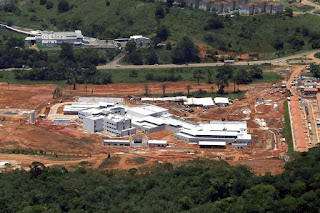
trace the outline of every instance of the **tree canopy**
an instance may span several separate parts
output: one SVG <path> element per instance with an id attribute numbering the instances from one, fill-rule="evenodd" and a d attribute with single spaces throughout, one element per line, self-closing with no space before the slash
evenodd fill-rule
<path id="1" fill-rule="evenodd" d="M 200 59 L 198 55 L 199 54 L 199 50 L 194 44 L 191 40 L 191 39 L 187 37 L 183 37 L 181 41 L 177 43 L 176 47 L 173 52 L 173 56 L 172 57 L 173 63 L 179 64 L 189 62 L 200 62 Z"/>
<path id="2" fill-rule="evenodd" d="M 160 164 L 150 167 L 144 167 L 139 169 L 133 168 L 127 171 L 115 170 L 98 171 L 94 170 L 87 170 L 81 167 L 72 171 L 60 166 L 49 168 L 38 162 L 32 163 L 30 171 L 17 170 L 1 173 L 0 178 L 0 212 L 278 212 L 282 213 L 293 212 L 318 212 L 320 205 L 320 166 L 319 162 L 320 156 L 320 147 L 310 149 L 308 153 L 296 153 L 293 160 L 285 165 L 285 171 L 281 174 L 273 176 L 267 174 L 263 176 L 254 174 L 248 167 L 242 165 L 232 166 L 223 161 L 216 161 L 205 159 L 198 159 L 186 162 L 177 167 L 169 163 Z"/>

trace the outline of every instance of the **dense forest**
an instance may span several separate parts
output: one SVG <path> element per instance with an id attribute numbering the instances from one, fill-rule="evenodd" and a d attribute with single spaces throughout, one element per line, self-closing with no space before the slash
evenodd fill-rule
<path id="1" fill-rule="evenodd" d="M 69 171 L 63 167 L 47 168 L 39 162 L 33 162 L 30 172 L 22 170 L 17 170 L 0 173 L 0 212 L 117 212 L 179 212 L 183 211 L 196 212 L 318 212 L 320 201 L 320 148 L 314 148 L 305 153 L 296 153 L 293 160 L 285 165 L 285 171 L 281 174 L 273 176 L 269 174 L 264 176 L 256 175 L 243 165 L 231 166 L 223 161 L 215 161 L 200 159 L 186 162 L 177 167 L 168 163 L 159 164 L 152 167 L 145 167 L 138 169 L 133 168 L 127 171 L 119 170 L 109 170 L 103 171 L 89 170 L 79 167 L 74 171 Z"/>

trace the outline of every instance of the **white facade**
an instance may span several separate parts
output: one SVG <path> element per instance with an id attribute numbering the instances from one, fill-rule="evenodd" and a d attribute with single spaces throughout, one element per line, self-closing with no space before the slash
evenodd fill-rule
<path id="1" fill-rule="evenodd" d="M 108 140 L 104 140 L 104 146 L 130 146 L 130 140 L 121 140 L 112 139 Z"/>
<path id="2" fill-rule="evenodd" d="M 204 98 L 188 98 L 186 102 L 184 102 L 184 105 L 189 106 L 199 106 L 207 108 L 214 107 L 214 103 L 211 97 L 206 97 Z"/>
<path id="3" fill-rule="evenodd" d="M 151 147 L 166 147 L 168 145 L 166 140 L 148 140 L 148 146 Z"/>
<path id="4" fill-rule="evenodd" d="M 83 122 L 86 117 L 95 116 L 99 115 L 103 113 L 103 110 L 94 108 L 92 108 L 88 109 L 82 110 L 78 112 L 78 122 L 83 123 Z"/>
<path id="5" fill-rule="evenodd" d="M 73 32 L 63 32 L 45 31 L 41 31 L 41 34 L 35 36 L 36 42 L 37 43 L 41 43 L 44 45 L 54 46 L 55 45 L 64 43 L 75 44 L 81 44 L 83 41 L 84 36 L 82 34 L 80 30 L 76 30 Z"/>
<path id="6" fill-rule="evenodd" d="M 214 99 L 214 103 L 218 106 L 226 106 L 230 104 L 230 102 L 228 98 L 224 97 L 217 97 L 215 98 Z"/>
<path id="7" fill-rule="evenodd" d="M 101 131 L 103 130 L 103 126 L 104 116 L 96 116 L 98 117 L 92 116 L 88 116 L 90 117 L 85 117 L 83 121 L 83 128 L 87 130 L 88 131 L 92 132 L 92 133 Z"/>
<path id="8" fill-rule="evenodd" d="M 125 117 L 112 114 L 107 115 L 109 116 L 104 117 L 103 126 L 103 130 L 107 132 L 121 136 L 131 135 L 136 133 L 136 129 L 135 128 L 131 126 L 131 119 Z"/>
<path id="9" fill-rule="evenodd" d="M 130 36 L 129 40 L 131 40 L 135 41 L 136 45 L 143 46 L 151 45 L 150 44 L 151 42 L 150 38 L 145 37 L 141 35 L 132 35 L 134 36 Z"/>
<path id="10" fill-rule="evenodd" d="M 54 118 L 54 125 L 66 125 L 70 124 L 70 119 L 62 118 Z"/>

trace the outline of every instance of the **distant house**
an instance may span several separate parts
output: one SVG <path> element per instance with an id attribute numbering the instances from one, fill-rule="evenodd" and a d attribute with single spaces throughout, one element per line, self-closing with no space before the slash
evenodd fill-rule
<path id="1" fill-rule="evenodd" d="M 39 43 L 45 46 L 51 47 L 56 46 L 63 43 L 68 43 L 74 45 L 80 45 L 83 43 L 84 37 L 81 31 L 80 30 L 76 30 L 73 32 L 62 32 L 46 31 L 42 31 L 37 35 L 33 37 L 27 37 L 25 40 L 26 43 L 29 44 Z"/>
<path id="2" fill-rule="evenodd" d="M 253 15 L 255 11 L 255 9 L 254 9 L 256 5 L 256 3 L 249 3 L 244 5 L 243 5 L 241 9 L 241 14 L 246 15 Z"/>
<path id="3" fill-rule="evenodd" d="M 243 5 L 241 9 L 241 14 L 247 15 L 251 15 L 263 13 L 275 14 L 283 12 L 284 6 L 281 4 L 272 2 L 264 1 L 259 1 L 261 2 L 250 3 Z"/>
<path id="4" fill-rule="evenodd" d="M 284 8 L 284 5 L 277 3 L 272 3 L 272 12 L 270 13 L 275 14 L 283 12 Z"/>
<path id="5" fill-rule="evenodd" d="M 134 40 L 137 45 L 142 46 L 147 46 L 151 44 L 151 39 L 143 36 L 141 35 L 132 35 L 134 36 L 130 36 L 129 40 Z"/>

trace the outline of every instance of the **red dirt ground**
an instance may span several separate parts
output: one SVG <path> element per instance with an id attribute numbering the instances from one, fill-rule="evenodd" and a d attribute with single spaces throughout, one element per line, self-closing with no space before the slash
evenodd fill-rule
<path id="1" fill-rule="evenodd" d="M 77 85 L 77 91 L 70 88 L 63 89 L 63 97 L 59 99 L 52 99 L 52 93 L 56 87 L 55 85 L 11 85 L 8 92 L 6 83 L 0 83 L 0 117 L 6 117 L 5 121 L 1 122 L 0 131 L 0 149 L 29 148 L 43 150 L 60 155 L 71 155 L 68 159 L 49 156 L 15 155 L 11 154 L 0 154 L 0 159 L 7 160 L 15 160 L 21 162 L 21 167 L 25 168 L 33 161 L 37 160 L 49 165 L 64 165 L 70 168 L 78 165 L 82 161 L 88 161 L 92 163 L 92 168 L 97 168 L 109 154 L 119 156 L 121 161 L 112 168 L 126 169 L 143 165 L 150 165 L 156 162 L 168 162 L 177 163 L 198 157 L 206 157 L 214 159 L 221 157 L 232 164 L 244 164 L 250 166 L 252 170 L 260 174 L 267 172 L 277 173 L 281 172 L 284 164 L 282 160 L 268 158 L 273 157 L 282 157 L 287 149 L 286 144 L 278 144 L 278 150 L 273 150 L 272 133 L 262 130 L 255 120 L 256 118 L 265 119 L 268 127 L 277 128 L 285 126 L 282 121 L 283 111 L 282 103 L 285 98 L 281 93 L 270 95 L 270 89 L 250 89 L 251 85 L 241 85 L 240 90 L 249 90 L 246 94 L 246 99 L 237 101 L 231 106 L 210 109 L 205 113 L 200 109 L 194 108 L 194 113 L 183 112 L 178 108 L 173 109 L 170 104 L 156 104 L 170 109 L 170 113 L 180 116 L 187 115 L 186 119 L 196 122 L 207 122 L 224 118 L 228 120 L 247 120 L 250 133 L 254 133 L 254 143 L 246 150 L 234 150 L 229 147 L 225 150 L 217 149 L 201 149 L 196 146 L 173 140 L 174 134 L 167 131 L 146 135 L 151 139 L 166 139 L 171 147 L 165 148 L 145 148 L 105 147 L 101 146 L 104 135 L 84 133 L 78 124 L 71 124 L 67 126 L 54 126 L 50 121 L 41 119 L 34 125 L 28 124 L 28 116 L 1 114 L 1 110 L 21 109 L 26 110 L 34 110 L 38 113 L 47 111 L 46 108 L 61 101 L 73 101 L 78 96 L 85 96 L 85 85 Z M 124 97 L 131 95 L 140 95 L 144 93 L 144 84 L 112 84 L 110 85 L 90 85 L 88 91 L 94 90 L 93 96 Z M 191 82 L 180 82 L 170 83 L 169 81 L 166 92 L 185 92 L 188 84 L 192 84 L 192 91 L 203 89 L 210 91 L 211 85 L 205 84 L 197 85 Z M 279 105 L 279 112 L 273 111 L 273 105 L 259 105 L 256 112 L 255 106 L 257 97 L 262 97 L 266 100 L 271 100 L 270 103 L 277 101 Z M 152 94 L 162 94 L 161 83 L 149 83 Z M 144 164 L 128 163 L 128 159 L 143 157 L 148 161 Z M 126 101 L 126 105 L 136 105 L 137 103 Z M 233 91 L 232 83 L 226 91 Z M 251 110 L 251 114 L 244 114 L 247 110 Z M 145 135 L 139 132 L 140 137 Z M 84 157 L 74 156 L 79 155 Z"/>

